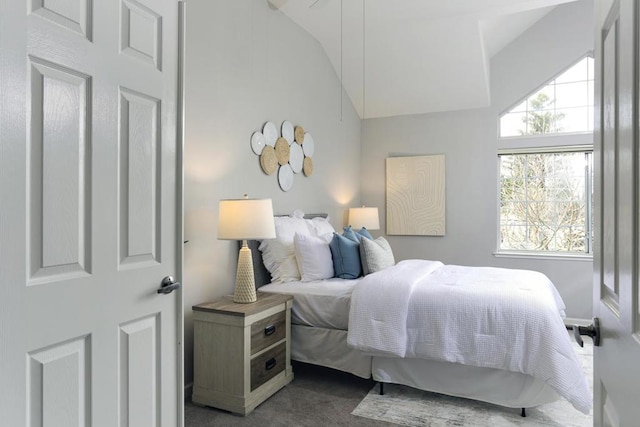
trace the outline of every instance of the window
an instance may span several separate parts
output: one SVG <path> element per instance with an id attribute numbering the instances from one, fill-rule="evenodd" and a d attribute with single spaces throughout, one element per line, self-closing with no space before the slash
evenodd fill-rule
<path id="1" fill-rule="evenodd" d="M 520 154 L 500 154 L 500 228 L 499 251 L 526 251 L 591 254 L 591 224 L 592 150 L 582 150 L 567 152 L 543 152 Z"/>
<path id="2" fill-rule="evenodd" d="M 588 132 L 593 132 L 594 59 L 587 56 L 509 111 L 500 117 L 500 137 L 509 137 L 529 135 Z"/>

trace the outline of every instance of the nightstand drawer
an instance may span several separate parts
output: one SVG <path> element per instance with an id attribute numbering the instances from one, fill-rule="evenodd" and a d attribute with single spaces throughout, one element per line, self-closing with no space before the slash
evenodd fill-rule
<path id="1" fill-rule="evenodd" d="M 286 342 L 284 342 L 279 345 L 255 358 L 251 361 L 251 392 L 284 370 L 286 363 Z"/>
<path id="2" fill-rule="evenodd" d="M 251 353 L 252 355 L 272 345 L 285 338 L 286 334 L 286 312 L 282 311 L 259 321 L 258 321 L 251 325 Z"/>

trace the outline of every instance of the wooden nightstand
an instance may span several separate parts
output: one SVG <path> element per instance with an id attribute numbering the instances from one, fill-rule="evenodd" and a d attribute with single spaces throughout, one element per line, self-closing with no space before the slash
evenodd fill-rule
<path id="1" fill-rule="evenodd" d="M 231 295 L 212 302 L 193 306 L 194 334 L 194 382 L 192 400 L 195 403 L 227 410 L 245 416 L 261 403 L 291 381 L 294 377 L 290 362 L 290 312 L 293 296 L 258 292 L 258 299 L 255 303 L 243 304 L 234 303 Z"/>

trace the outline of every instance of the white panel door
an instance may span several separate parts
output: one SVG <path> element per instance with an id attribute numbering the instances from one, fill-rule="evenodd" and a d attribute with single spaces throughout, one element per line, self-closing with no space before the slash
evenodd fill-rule
<path id="1" fill-rule="evenodd" d="M 178 130 L 178 1 L 172 0 L 2 0 L 0 8 L 0 424 L 10 426 L 76 427 L 87 426 L 153 427 L 182 425 L 182 303 L 180 290 L 163 295 L 157 292 L 164 277 L 181 275 L 182 242 L 181 141 Z"/>
<path id="2" fill-rule="evenodd" d="M 638 48 L 638 2 L 633 0 L 596 1 L 596 128 L 594 144 L 595 160 L 595 195 L 596 233 L 594 264 L 594 315 L 599 318 L 602 333 L 601 346 L 594 349 L 594 426 L 637 426 L 640 421 L 640 407 L 638 399 L 640 391 L 640 303 L 639 299 L 640 189 L 638 135 Z"/>

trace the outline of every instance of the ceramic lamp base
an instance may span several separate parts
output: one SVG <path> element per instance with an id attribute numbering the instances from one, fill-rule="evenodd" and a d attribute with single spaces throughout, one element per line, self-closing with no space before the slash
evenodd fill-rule
<path id="1" fill-rule="evenodd" d="M 233 301 L 237 303 L 251 303 L 257 300 L 253 265 L 252 261 L 251 250 L 247 247 L 243 245 L 239 252 L 239 255 L 237 268 L 235 289 Z"/>

